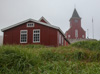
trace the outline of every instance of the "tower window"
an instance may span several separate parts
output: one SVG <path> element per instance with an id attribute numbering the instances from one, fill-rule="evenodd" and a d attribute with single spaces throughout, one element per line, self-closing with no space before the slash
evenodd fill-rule
<path id="1" fill-rule="evenodd" d="M 75 33 L 75 37 L 78 38 L 78 30 L 76 28 Z"/>
<path id="2" fill-rule="evenodd" d="M 77 21 L 79 20 L 75 20 L 75 23 L 79 22 Z"/>

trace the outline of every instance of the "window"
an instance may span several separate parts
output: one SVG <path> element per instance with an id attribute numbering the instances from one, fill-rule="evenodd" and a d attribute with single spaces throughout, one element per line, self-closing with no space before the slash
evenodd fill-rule
<path id="1" fill-rule="evenodd" d="M 75 33 L 75 37 L 78 38 L 78 30 L 76 28 Z"/>
<path id="2" fill-rule="evenodd" d="M 61 44 L 61 36 L 59 32 L 59 44 Z"/>
<path id="3" fill-rule="evenodd" d="M 33 43 L 39 43 L 40 41 L 40 29 L 34 29 L 33 32 Z"/>
<path id="4" fill-rule="evenodd" d="M 75 20 L 75 23 L 79 22 L 77 21 L 79 20 Z"/>
<path id="5" fill-rule="evenodd" d="M 81 36 L 84 38 L 84 35 Z"/>
<path id="6" fill-rule="evenodd" d="M 62 46 L 64 41 L 62 36 L 62 38 Z"/>
<path id="7" fill-rule="evenodd" d="M 27 23 L 27 27 L 34 27 L 34 23 Z"/>
<path id="8" fill-rule="evenodd" d="M 21 30 L 20 33 L 20 43 L 27 43 L 27 30 Z"/>
<path id="9" fill-rule="evenodd" d="M 68 38 L 70 38 L 70 35 L 68 35 Z"/>

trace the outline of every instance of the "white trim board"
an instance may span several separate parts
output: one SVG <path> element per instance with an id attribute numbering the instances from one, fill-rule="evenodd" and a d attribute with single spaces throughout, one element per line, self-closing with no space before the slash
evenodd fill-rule
<path id="1" fill-rule="evenodd" d="M 22 25 L 22 24 L 27 22 L 30 21 L 41 24 L 42 25 L 43 25 L 57 29 L 59 29 L 59 27 L 52 25 L 51 25 L 44 23 L 38 21 L 33 19 L 29 19 L 25 20 L 16 24 L 12 25 L 2 29 L 0 30 L 3 32 L 7 30 L 17 26 Z"/>

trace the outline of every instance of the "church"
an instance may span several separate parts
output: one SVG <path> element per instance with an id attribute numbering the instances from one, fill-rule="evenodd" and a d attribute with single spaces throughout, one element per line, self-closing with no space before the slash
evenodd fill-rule
<path id="1" fill-rule="evenodd" d="M 69 21 L 70 21 L 70 28 L 66 31 L 65 35 L 67 39 L 86 39 L 86 34 L 84 30 L 81 25 L 81 18 L 78 13 L 76 9 L 74 9 L 74 11 L 72 15 L 72 16 Z"/>

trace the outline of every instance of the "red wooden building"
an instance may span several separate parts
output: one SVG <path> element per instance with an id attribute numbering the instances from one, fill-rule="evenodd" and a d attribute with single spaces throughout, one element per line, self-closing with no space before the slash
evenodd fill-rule
<path id="1" fill-rule="evenodd" d="M 39 21 L 32 19 L 28 19 L 24 21 L 18 23 L 5 28 L 0 31 L 4 32 L 3 40 L 3 44 L 39 44 L 49 46 L 60 46 L 65 45 L 65 46 L 71 43 L 66 39 L 64 34 L 60 28 L 56 26 L 51 25 L 44 17 L 41 17 Z"/>
<path id="2" fill-rule="evenodd" d="M 65 34 L 67 39 L 85 39 L 86 37 L 85 31 L 84 30 L 81 26 L 81 19 L 79 15 L 78 14 L 76 9 L 75 8 L 72 16 L 70 20 L 70 29 L 68 31 L 67 30 Z"/>

